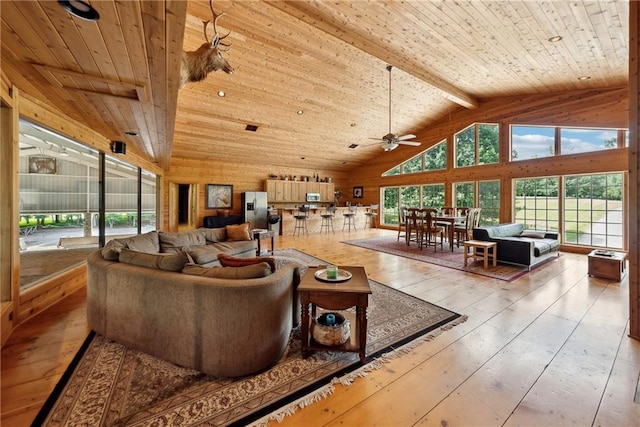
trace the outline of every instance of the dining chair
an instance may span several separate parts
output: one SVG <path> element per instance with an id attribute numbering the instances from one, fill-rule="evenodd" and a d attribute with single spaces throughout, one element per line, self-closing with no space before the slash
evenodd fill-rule
<path id="1" fill-rule="evenodd" d="M 406 229 L 407 223 L 406 225 L 407 208 L 403 206 L 401 206 L 398 211 L 398 230 L 397 241 L 399 241 L 400 237 L 405 237 L 406 233 Z"/>
<path id="2" fill-rule="evenodd" d="M 419 248 L 422 249 L 423 245 L 434 247 L 434 251 L 437 251 L 437 236 L 440 235 L 440 243 L 441 249 L 443 249 L 444 233 L 445 227 L 438 225 L 434 219 L 437 213 L 437 209 L 427 208 L 420 210 L 420 220 L 421 224 L 420 229 Z"/>
<path id="3" fill-rule="evenodd" d="M 407 208 L 406 223 L 406 229 L 405 234 L 406 244 L 409 245 L 411 241 L 416 241 L 414 242 L 419 243 L 420 231 L 420 219 L 419 208 Z"/>
<path id="4" fill-rule="evenodd" d="M 465 219 L 462 223 L 454 224 L 454 233 L 457 247 L 460 247 L 460 242 L 463 242 L 472 238 L 472 234 L 473 228 L 477 226 L 476 215 L 479 221 L 480 208 L 467 208 Z"/>
<path id="5" fill-rule="evenodd" d="M 457 209 L 452 206 L 445 206 L 438 209 L 440 215 L 445 216 L 454 217 L 457 213 Z M 453 223 L 450 221 L 440 221 L 436 220 L 435 225 L 442 227 L 444 227 L 445 231 L 445 235 L 448 240 L 449 232 L 449 227 L 453 226 Z"/>
<path id="6" fill-rule="evenodd" d="M 373 228 L 373 225 L 375 225 L 375 220 L 378 215 L 379 204 L 372 204 L 368 210 L 368 211 L 364 213 L 364 214 L 366 218 L 365 229 L 366 229 L 368 225 L 368 228 Z"/>

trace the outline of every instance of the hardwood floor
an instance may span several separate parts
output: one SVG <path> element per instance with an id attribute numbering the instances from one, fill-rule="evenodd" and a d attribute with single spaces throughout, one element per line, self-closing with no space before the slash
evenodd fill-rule
<path id="1" fill-rule="evenodd" d="M 638 425 L 640 418 L 638 379 L 640 372 L 640 342 L 628 338 L 628 278 L 619 283 L 587 277 L 587 256 L 563 253 L 560 258 L 511 283 L 496 280 L 339 243 L 344 240 L 394 233 L 380 229 L 330 235 L 312 234 L 300 237 L 282 236 L 276 239 L 276 248 L 294 247 L 333 263 L 365 266 L 370 277 L 408 293 L 468 316 L 467 321 L 419 346 L 409 354 L 393 360 L 347 387 L 338 385 L 333 395 L 286 418 L 282 426 L 383 426 L 526 425 L 629 426 Z M 2 426 L 28 426 L 87 335 L 85 293 L 82 289 L 42 314 L 20 326 L 2 349 L 1 386 Z"/>

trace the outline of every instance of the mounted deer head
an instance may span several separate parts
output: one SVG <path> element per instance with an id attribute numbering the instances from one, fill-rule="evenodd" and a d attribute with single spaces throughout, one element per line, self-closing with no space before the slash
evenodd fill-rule
<path id="1" fill-rule="evenodd" d="M 221 41 L 230 35 L 231 31 L 222 37 L 218 33 L 217 25 L 218 19 L 224 15 L 224 13 L 216 14 L 213 8 L 213 0 L 210 0 L 210 8 L 212 13 L 214 33 L 213 37 L 210 42 L 207 35 L 207 28 L 210 21 L 203 21 L 204 31 L 204 35 L 206 42 L 199 47 L 196 51 L 187 52 L 183 52 L 181 65 L 180 82 L 180 88 L 182 88 L 189 82 L 197 82 L 205 79 L 208 74 L 213 71 L 222 70 L 229 74 L 233 73 L 234 69 L 222 55 L 223 52 L 229 51 L 231 45 Z"/>

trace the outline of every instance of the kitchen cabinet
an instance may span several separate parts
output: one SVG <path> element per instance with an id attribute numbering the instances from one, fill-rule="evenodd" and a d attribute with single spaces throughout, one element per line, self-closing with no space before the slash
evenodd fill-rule
<path id="1" fill-rule="evenodd" d="M 320 193 L 321 197 L 321 203 L 330 203 L 334 202 L 334 183 L 311 182 L 303 181 L 269 180 L 266 180 L 265 189 L 267 193 L 268 203 L 306 203 L 306 193 Z"/>

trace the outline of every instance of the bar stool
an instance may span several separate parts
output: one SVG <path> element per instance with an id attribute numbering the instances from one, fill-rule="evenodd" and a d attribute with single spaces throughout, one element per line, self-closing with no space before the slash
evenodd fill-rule
<path id="1" fill-rule="evenodd" d="M 335 212 L 336 206 L 330 206 L 326 208 L 325 212 L 321 214 L 321 223 L 320 234 L 326 227 L 326 234 L 328 234 L 330 228 L 335 235 L 334 224 Z"/>
<path id="2" fill-rule="evenodd" d="M 364 213 L 366 219 L 365 227 L 366 229 L 368 224 L 368 228 L 372 228 L 375 223 L 375 219 L 378 215 L 378 211 L 379 205 L 377 204 L 372 204 L 367 212 Z"/>
<path id="3" fill-rule="evenodd" d="M 294 233 L 292 234 L 295 236 L 297 231 L 299 237 L 301 230 L 306 235 L 308 235 L 307 222 L 309 210 L 308 206 L 302 205 L 304 206 L 299 207 L 297 211 L 294 215 L 295 221 Z"/>
<path id="4" fill-rule="evenodd" d="M 349 206 L 347 212 L 343 213 L 344 220 L 343 223 L 343 231 L 346 226 L 348 226 L 348 231 L 352 230 L 351 229 L 351 225 L 352 227 L 353 225 L 354 231 L 357 230 L 355 222 L 355 218 L 356 214 L 357 206 Z"/>

